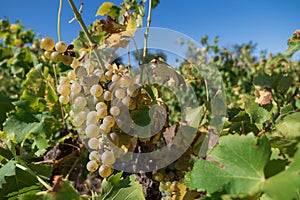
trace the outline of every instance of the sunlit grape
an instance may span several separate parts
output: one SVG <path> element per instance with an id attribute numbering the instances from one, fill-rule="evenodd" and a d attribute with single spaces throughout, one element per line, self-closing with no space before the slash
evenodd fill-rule
<path id="1" fill-rule="evenodd" d="M 88 171 L 93 172 L 97 170 L 99 166 L 97 162 L 95 160 L 91 160 L 87 163 L 86 167 Z"/>
<path id="2" fill-rule="evenodd" d="M 55 45 L 55 43 L 53 39 L 49 37 L 46 37 L 42 39 L 41 42 L 41 48 L 47 51 L 52 51 Z"/>
<path id="3" fill-rule="evenodd" d="M 99 175 L 103 178 L 105 178 L 111 175 L 113 171 L 111 167 L 107 165 L 104 165 L 104 164 L 100 166 L 99 171 Z"/>

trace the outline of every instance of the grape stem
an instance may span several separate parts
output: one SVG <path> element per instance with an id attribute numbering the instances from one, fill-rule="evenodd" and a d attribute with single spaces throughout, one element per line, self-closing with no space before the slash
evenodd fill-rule
<path id="1" fill-rule="evenodd" d="M 88 30 L 82 18 L 80 13 L 78 11 L 73 1 L 74 0 L 68 0 L 69 3 L 72 9 L 75 16 L 75 18 L 78 22 L 82 29 L 89 43 L 89 45 L 95 54 L 98 61 L 103 71 L 105 70 L 104 62 L 102 61 L 98 52 L 96 48 L 97 46 L 93 40 L 93 39 Z"/>
<path id="2" fill-rule="evenodd" d="M 151 22 L 151 18 L 152 4 L 152 0 L 149 0 L 149 5 L 148 12 L 147 23 L 146 30 L 144 36 L 144 44 L 143 55 L 142 64 L 145 64 L 147 51 L 148 39 L 149 31 Z M 144 67 L 140 65 L 141 71 L 140 82 L 144 81 L 143 80 L 143 73 Z"/>
<path id="3" fill-rule="evenodd" d="M 59 7 L 57 19 L 57 29 L 58 41 L 61 41 L 61 33 L 60 29 L 61 25 L 60 27 L 61 21 L 61 16 L 62 4 L 62 0 L 60 0 L 59 5 Z"/>
<path id="4" fill-rule="evenodd" d="M 144 42 L 143 57 L 143 64 L 146 64 L 144 63 L 146 59 L 147 49 L 148 39 L 149 31 L 151 20 L 152 3 L 152 0 L 149 0 L 148 16 L 147 21 L 147 25 L 146 30 L 144 36 Z"/>

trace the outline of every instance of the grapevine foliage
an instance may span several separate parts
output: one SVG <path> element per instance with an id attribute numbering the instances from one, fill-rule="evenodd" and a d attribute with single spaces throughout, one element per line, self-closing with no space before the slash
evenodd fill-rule
<path id="1" fill-rule="evenodd" d="M 153 9 L 159 5 L 159 0 L 146 1 L 126 0 L 119 6 L 111 2 L 104 2 L 99 8 L 96 14 L 97 20 L 86 29 L 78 11 L 72 7 L 74 1 L 69 0 L 71 7 L 77 20 L 83 28 L 76 39 L 70 44 L 48 38 L 40 39 L 35 36 L 33 30 L 28 30 L 18 21 L 12 24 L 6 19 L 0 21 L 0 199 L 170 199 L 300 199 L 300 100 L 299 96 L 300 78 L 300 62 L 292 58 L 300 49 L 300 30 L 295 31 L 289 39 L 287 51 L 276 55 L 261 53 L 260 57 L 252 55 L 255 45 L 251 43 L 233 46 L 231 50 L 222 47 L 218 44 L 219 38 L 210 43 L 206 35 L 200 40 L 201 48 L 192 42 L 178 39 L 178 45 L 187 45 L 188 60 L 180 61 L 179 67 L 175 68 L 166 63 L 168 55 L 163 52 L 154 52 L 146 48 L 133 50 L 135 62 L 125 64 L 122 59 L 116 59 L 118 49 L 128 48 L 129 39 L 134 37 L 138 27 L 149 26 L 151 20 L 144 24 L 148 9 Z M 191 133 L 191 144 L 179 158 L 167 166 L 147 173 L 123 173 L 113 167 L 119 160 L 130 160 L 131 153 L 154 151 L 165 146 L 172 147 L 187 143 L 185 138 L 176 141 L 176 136 L 185 131 Z M 188 125 L 180 121 L 182 112 L 179 101 L 169 89 L 183 87 L 185 81 L 191 85 L 199 101 L 198 107 L 186 109 Z M 171 79 L 172 87 L 163 87 L 157 84 L 146 84 L 141 87 L 134 78 L 142 68 L 131 66 L 136 63 L 140 66 L 148 62 L 152 65 L 146 71 L 164 75 L 163 80 Z M 226 110 L 220 105 L 221 97 L 212 103 L 207 90 L 207 82 L 219 84 L 216 74 L 211 73 L 210 67 L 216 67 L 221 75 L 226 93 Z M 138 138 L 130 134 L 133 122 L 142 128 L 144 138 Z M 212 132 L 216 135 L 213 148 L 202 150 Z M 209 74 L 208 78 L 204 77 L 192 66 L 190 60 L 200 66 Z M 159 126 L 163 128 L 156 136 L 150 137 L 151 131 Z M 215 119 L 210 116 L 226 112 L 226 116 L 221 119 Z M 218 120 L 223 126 L 212 127 L 210 120 Z M 129 109 L 129 117 L 122 117 L 120 113 Z M 182 94 L 182 98 L 185 103 L 189 97 Z M 201 116 L 200 123 L 195 125 L 196 118 Z M 163 123 L 155 118 L 164 118 L 168 119 Z M 154 159 L 153 163 L 163 161 Z M 165 67 L 156 67 L 163 63 Z M 169 154 L 162 157 L 167 160 Z M 134 161 L 129 165 L 134 168 Z M 120 147 L 121 151 L 112 146 Z M 162 112 L 161 107 L 168 112 Z"/>

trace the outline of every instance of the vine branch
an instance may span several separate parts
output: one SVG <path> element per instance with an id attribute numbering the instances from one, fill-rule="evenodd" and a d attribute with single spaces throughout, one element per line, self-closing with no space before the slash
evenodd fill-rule
<path id="1" fill-rule="evenodd" d="M 146 58 L 147 50 L 148 40 L 149 30 L 151 22 L 151 18 L 152 6 L 152 0 L 149 0 L 148 16 L 147 21 L 147 25 L 146 30 L 144 36 L 144 42 L 143 57 L 143 65 L 144 63 Z"/>
<path id="2" fill-rule="evenodd" d="M 97 46 L 89 32 L 82 18 L 80 13 L 77 9 L 73 1 L 74 0 L 68 0 L 69 3 L 72 9 L 75 16 L 75 18 L 78 22 L 82 29 L 89 43 L 89 45 L 94 53 L 103 71 L 105 70 L 104 62 L 101 59 L 99 53 L 98 53 L 96 48 Z"/>

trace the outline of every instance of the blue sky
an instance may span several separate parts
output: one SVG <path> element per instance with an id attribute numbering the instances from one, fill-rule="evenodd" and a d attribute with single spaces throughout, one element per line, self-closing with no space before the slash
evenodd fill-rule
<path id="1" fill-rule="evenodd" d="M 287 40 L 296 29 L 300 29 L 300 0 L 187 0 L 183 1 L 177 0 L 162 0 L 157 8 L 153 10 L 152 26 L 172 29 L 184 33 L 199 42 L 203 35 L 208 35 L 211 42 L 215 36 L 220 36 L 220 45 L 227 47 L 236 43 L 240 44 L 252 41 L 258 44 L 257 48 L 257 52 L 264 49 L 270 52 L 276 53 L 285 51 L 287 47 Z M 59 0 L 2 0 L 0 8 L 0 18 L 7 17 L 12 22 L 18 19 L 28 28 L 32 28 L 40 37 L 49 36 L 57 39 L 57 34 L 56 23 Z M 73 16 L 67 0 L 63 0 L 62 21 L 62 39 L 67 42 L 71 42 L 77 35 L 80 28 L 76 21 L 69 25 L 68 22 Z M 87 25 L 91 23 L 95 20 L 95 13 L 103 1 L 97 0 L 83 0 L 84 4 L 83 18 Z M 110 1 L 119 4 L 122 0 L 112 0 Z M 80 0 L 74 0 L 78 6 Z"/>

